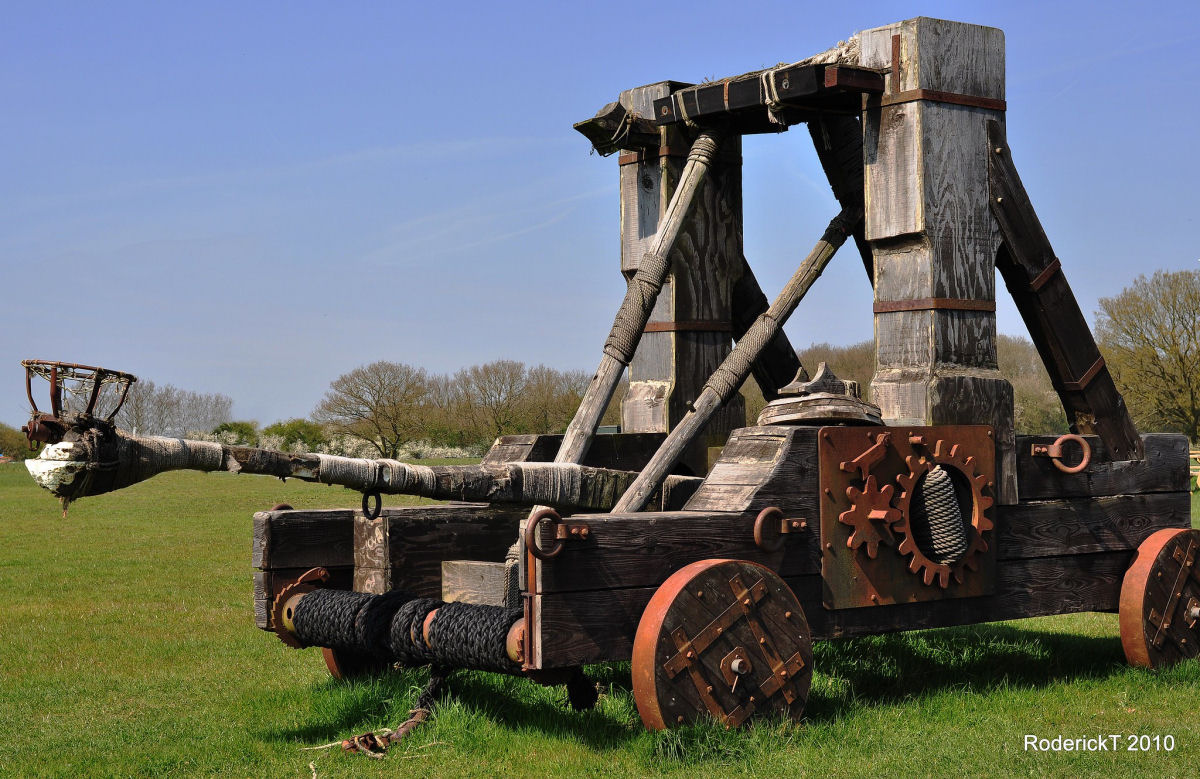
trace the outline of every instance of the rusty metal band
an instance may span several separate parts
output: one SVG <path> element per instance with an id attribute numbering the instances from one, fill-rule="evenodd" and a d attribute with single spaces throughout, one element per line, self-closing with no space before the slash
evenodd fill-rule
<path id="1" fill-rule="evenodd" d="M 1081 377 L 1074 381 L 1062 381 L 1063 388 L 1068 391 L 1081 392 L 1091 383 L 1105 365 L 1104 359 L 1101 355 L 1084 373 Z"/>
<path id="2" fill-rule="evenodd" d="M 946 298 L 923 298 L 918 299 L 895 301 L 876 301 L 873 306 L 874 313 L 887 313 L 909 311 L 936 310 L 979 311 L 992 312 L 996 311 L 996 304 L 994 300 L 977 300 Z"/>
<path id="3" fill-rule="evenodd" d="M 1006 101 L 1002 99 L 989 98 L 978 96 L 924 89 L 914 89 L 887 95 L 870 95 L 864 96 L 864 106 L 868 108 L 901 104 L 923 100 L 1000 111 L 1006 111 Z"/>
<path id="4" fill-rule="evenodd" d="M 643 332 L 658 332 L 695 331 L 704 332 L 732 332 L 732 325 L 728 322 L 684 320 L 682 321 L 666 321 L 648 322 Z"/>
<path id="5" fill-rule="evenodd" d="M 618 158 L 618 164 L 621 166 L 657 160 L 663 157 L 686 159 L 691 147 L 681 147 L 668 145 L 655 148 L 641 149 L 636 151 L 623 153 Z M 713 163 L 736 164 L 741 164 L 742 160 L 740 154 L 731 154 L 719 152 L 713 159 Z"/>
<path id="6" fill-rule="evenodd" d="M 1057 273 L 1061 270 L 1061 262 L 1055 257 L 1052 262 L 1034 278 L 1030 282 L 1030 289 L 1035 292 L 1039 290 Z"/>

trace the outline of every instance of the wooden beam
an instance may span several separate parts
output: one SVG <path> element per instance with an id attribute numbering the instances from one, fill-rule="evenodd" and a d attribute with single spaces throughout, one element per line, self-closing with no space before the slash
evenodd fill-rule
<path id="1" fill-rule="evenodd" d="M 442 563 L 447 560 L 503 561 L 508 549 L 518 539 L 520 522 L 528 515 L 528 507 L 478 504 L 444 504 L 386 509 L 380 519 L 370 520 L 360 514 L 355 518 L 354 535 L 355 541 L 354 556 L 356 589 L 377 593 L 399 588 L 408 590 L 422 597 L 442 597 Z"/>
<path id="2" fill-rule="evenodd" d="M 862 122 L 860 116 L 821 115 L 808 122 L 808 128 L 822 166 L 835 197 L 844 210 L 860 212 L 864 211 L 864 170 Z M 864 265 L 870 284 L 874 282 L 872 250 L 865 237 L 865 221 L 857 223 L 852 235 Z"/>
<path id="3" fill-rule="evenodd" d="M 1018 436 L 1017 441 L 1017 460 L 1019 491 L 1022 501 L 1159 492 L 1180 492 L 1188 490 L 1188 441 L 1186 436 L 1173 434 L 1148 434 L 1140 437 L 1144 457 L 1140 460 L 1124 460 L 1111 451 L 1099 436 L 1084 436 L 1091 448 L 1091 464 L 1080 474 L 1063 474 L 1048 457 L 1034 457 L 1029 454 L 1033 446 L 1052 444 L 1058 436 Z"/>
<path id="4" fill-rule="evenodd" d="M 741 133 L 778 131 L 782 128 L 768 119 L 767 112 L 769 106 L 789 124 L 822 114 L 837 112 L 856 114 L 861 110 L 862 95 L 883 92 L 883 76 L 875 70 L 845 65 L 810 64 L 778 67 L 748 73 L 679 90 L 654 101 L 654 117 L 660 126 L 690 121 L 704 122 L 718 119 L 729 122 Z"/>
<path id="5" fill-rule="evenodd" d="M 1013 559 L 1134 550 L 1152 533 L 1163 528 L 1191 527 L 1190 495 L 1185 491 L 1027 502 L 1014 506 L 997 506 L 997 542 L 1000 568 Z"/>
<path id="6" fill-rule="evenodd" d="M 253 516 L 252 566 L 263 570 L 279 569 L 352 566 L 354 562 L 354 509 L 349 509 L 298 511 L 294 510 L 258 512 Z"/>
<path id="7" fill-rule="evenodd" d="M 1100 553 L 1011 560 L 998 568 L 996 594 L 988 596 L 831 611 L 821 605 L 821 577 L 817 575 L 794 576 L 785 579 L 802 604 L 814 639 L 818 640 L 1088 611 L 1114 611 L 1118 608 L 1121 582 L 1133 556 L 1132 550 Z M 629 659 L 638 622 L 656 587 L 642 587 L 540 595 L 535 597 L 543 632 L 542 668 L 564 667 L 587 663 Z"/>
<path id="8" fill-rule="evenodd" d="M 765 400 L 770 401 L 778 397 L 777 390 L 793 381 L 802 367 L 801 363 L 785 332 L 780 330 L 766 346 L 752 366 L 753 374 Z M 733 286 L 731 297 L 731 316 L 732 334 L 735 341 L 740 341 L 758 318 L 769 309 L 769 303 L 747 261 L 743 257 L 741 272 Z"/>
<path id="9" fill-rule="evenodd" d="M 666 437 L 666 432 L 649 433 L 624 433 L 596 436 L 581 465 L 628 471 L 639 471 L 645 466 Z M 553 462 L 563 439 L 562 435 L 536 434 L 532 435 L 510 435 L 498 437 L 480 464 L 489 465 L 511 462 Z"/>
<path id="10" fill-rule="evenodd" d="M 986 310 L 995 300 L 995 257 L 1000 235 L 988 206 L 987 120 L 1002 120 L 1003 113 L 930 98 L 886 105 L 874 100 L 864 115 L 866 237 L 874 252 L 875 301 L 886 304 L 923 299 L 949 299 L 981 303 L 977 310 L 934 308 L 901 311 L 886 305 L 875 314 L 877 366 L 871 385 L 871 398 L 890 425 L 990 424 L 996 431 L 998 504 L 1017 502 L 1012 387 L 997 369 L 995 310 Z M 1004 50 L 1001 30 L 926 18 L 919 18 L 859 33 L 862 66 L 887 69 L 887 96 L 923 90 L 1003 100 L 1004 94 Z"/>
<path id="11" fill-rule="evenodd" d="M 1088 325 L 1014 166 L 1002 122 L 989 121 L 987 126 L 989 147 L 988 162 L 991 208 L 1005 242 L 997 257 L 997 266 L 1019 310 L 1061 400 L 1073 432 L 1098 434 L 1118 460 L 1139 460 L 1144 454 L 1138 432 L 1104 362 Z"/>
<path id="12" fill-rule="evenodd" d="M 650 328 L 642 335 L 629 366 L 630 387 L 622 404 L 622 429 L 626 432 L 666 432 L 678 425 L 700 393 L 707 378 L 730 352 L 735 282 L 743 272 L 740 138 L 730 134 L 722 140 L 722 147 L 694 198 L 693 206 L 680 227 L 680 235 L 670 256 L 671 268 L 648 319 L 664 328 Z M 687 161 L 676 152 L 688 149 L 697 133 L 683 126 L 661 129 L 659 155 L 641 155 L 620 167 L 621 227 L 621 271 L 628 279 L 638 273 L 649 250 L 671 226 L 669 207 L 683 181 Z M 726 405 L 682 457 L 682 472 L 701 475 L 708 469 L 708 447 L 722 445 L 730 431 L 745 424 L 744 402 L 739 396 Z M 653 101 L 682 86 L 671 81 L 624 91 L 619 100 L 630 112 L 647 115 L 653 112 Z M 671 323 L 691 322 L 688 330 L 670 328 Z"/>
<path id="13" fill-rule="evenodd" d="M 684 565 L 704 559 L 729 558 L 758 562 L 788 576 L 820 572 L 820 551 L 814 535 L 820 531 L 815 522 L 809 529 L 787 534 L 779 551 L 767 552 L 755 545 L 753 534 L 755 515 L 732 512 L 682 512 L 587 515 L 576 518 L 587 523 L 590 531 L 586 539 L 571 539 L 556 557 L 543 563 L 540 592 L 547 593 L 657 585 Z M 547 537 L 543 543 L 547 546 L 552 542 Z"/>

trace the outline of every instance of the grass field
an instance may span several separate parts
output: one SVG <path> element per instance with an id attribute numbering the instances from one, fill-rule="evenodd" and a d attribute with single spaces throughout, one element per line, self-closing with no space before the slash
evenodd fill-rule
<path id="1" fill-rule="evenodd" d="M 777 721 L 732 734 L 708 725 L 658 735 L 643 731 L 633 705 L 627 664 L 592 668 L 604 693 L 595 711 L 569 712 L 564 691 L 490 674 L 464 673 L 453 677 L 434 718 L 382 761 L 304 748 L 399 723 L 411 708 L 426 675 L 414 670 L 364 684 L 331 681 L 316 650 L 294 651 L 253 626 L 249 556 L 251 512 L 285 501 L 299 508 L 356 505 L 358 495 L 334 488 L 225 474 L 169 473 L 119 493 L 75 504 L 64 521 L 53 498 L 36 488 L 20 464 L 0 465 L 0 775 L 142 775 L 313 776 L 365 775 L 734 775 L 785 776 L 1014 774 L 1025 775 L 1193 775 L 1200 752 L 1200 718 L 1196 718 L 1200 663 L 1191 662 L 1161 674 L 1129 669 L 1122 660 L 1115 615 L 1087 614 L 817 644 L 813 687 L 805 721 L 796 725 Z M 1050 754 L 1023 751 L 1024 735 L 1077 737 L 1116 734 L 1171 735 L 1175 743 L 1171 752 L 1118 751 Z"/>

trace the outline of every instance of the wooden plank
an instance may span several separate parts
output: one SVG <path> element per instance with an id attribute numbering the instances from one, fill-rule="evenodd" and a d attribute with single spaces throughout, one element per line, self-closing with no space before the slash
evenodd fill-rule
<path id="1" fill-rule="evenodd" d="M 484 605 L 504 605 L 504 590 L 508 567 L 504 562 L 488 562 L 457 560 L 442 561 L 442 582 L 441 599 L 448 602 L 452 601 Z"/>
<path id="2" fill-rule="evenodd" d="M 1141 459 L 1143 452 L 1137 430 L 1102 358 L 1088 325 L 1012 161 L 1002 122 L 988 121 L 990 206 L 1004 238 L 1004 248 L 995 261 L 1039 352 L 1074 432 L 1099 434 L 1116 459 Z"/>
<path id="3" fill-rule="evenodd" d="M 273 630 L 269 616 L 275 597 L 284 586 L 293 582 L 310 568 L 306 567 L 263 571 L 255 571 L 253 581 L 254 610 L 256 627 L 266 630 Z M 330 573 L 330 580 L 325 586 L 334 589 L 351 589 L 353 584 L 354 567 L 340 566 L 325 569 Z"/>
<path id="4" fill-rule="evenodd" d="M 1084 611 L 1111 611 L 1117 609 L 1122 578 L 1132 558 L 1132 552 L 1123 551 L 1008 561 L 999 567 L 996 595 L 965 599 L 929 601 L 901 605 L 829 611 L 821 606 L 821 577 L 816 575 L 786 578 L 802 604 L 815 640 L 988 622 Z M 564 667 L 578 664 L 629 659 L 639 619 L 656 588 L 650 587 L 552 594 L 535 596 L 541 616 L 543 657 L 542 668 Z"/>
<path id="5" fill-rule="evenodd" d="M 540 592 L 547 593 L 658 585 L 676 570 L 691 562 L 713 558 L 731 558 L 759 562 L 787 575 L 795 575 L 820 572 L 820 551 L 815 534 L 817 525 L 813 523 L 811 531 L 790 535 L 779 552 L 765 552 L 756 546 L 753 539 L 754 514 L 685 512 L 645 514 L 611 514 L 580 516 L 589 526 L 588 538 L 568 540 L 559 555 L 543 564 Z"/>
<path id="6" fill-rule="evenodd" d="M 617 470 L 640 471 L 650 459 L 665 438 L 665 432 L 629 432 L 612 435 L 598 435 L 594 437 L 591 445 L 581 464 L 586 466 L 609 468 Z M 562 435 L 539 434 L 535 435 L 512 435 L 499 437 L 480 464 L 498 464 L 508 462 L 553 462 L 563 438 Z"/>
<path id="7" fill-rule="evenodd" d="M 816 445 L 817 429 L 810 427 L 770 426 L 745 428 L 734 431 L 709 475 L 684 508 L 689 511 L 714 512 L 731 511 L 756 513 L 769 506 L 777 506 L 790 518 L 805 518 L 814 523 L 819 514 L 818 495 L 819 472 Z"/>
<path id="8" fill-rule="evenodd" d="M 827 612 L 801 594 L 801 590 L 812 593 L 812 581 L 788 580 L 804 606 L 815 639 L 827 639 L 988 622 L 1089 611 L 1114 611 L 1118 608 L 1121 582 L 1133 556 L 1132 551 L 1113 552 L 1007 561 L 998 566 L 997 593 L 992 596 Z"/>
<path id="9" fill-rule="evenodd" d="M 1097 435 L 1084 436 L 1092 450 L 1091 464 L 1080 474 L 1063 474 L 1048 457 L 1030 456 L 1033 444 L 1052 444 L 1058 436 L 1017 436 L 1017 460 L 1019 493 L 1022 501 L 1075 497 L 1101 496 L 1156 492 L 1174 492 L 1188 490 L 1188 441 L 1186 436 L 1171 434 L 1148 434 L 1141 436 L 1144 458 L 1139 460 L 1124 460 L 1114 454 Z M 1077 462 L 1078 449 L 1068 443 L 1068 463 Z"/>
<path id="10" fill-rule="evenodd" d="M 1162 528 L 1191 526 L 1190 497 L 1187 491 L 1026 502 L 1013 506 L 997 506 L 997 545 L 1000 560 L 1125 550 L 1132 551 L 1150 534 Z"/>
<path id="11" fill-rule="evenodd" d="M 252 566 L 262 569 L 292 568 L 321 566 L 334 567 L 353 565 L 353 509 L 330 509 L 332 510 L 258 512 L 254 514 L 253 525 Z"/>
<path id="12" fill-rule="evenodd" d="M 520 523 L 528 514 L 528 507 L 476 504 L 410 506 L 388 511 L 378 520 L 383 552 L 373 556 L 371 571 L 388 570 L 386 582 L 389 587 L 406 589 L 424 597 L 440 597 L 442 590 L 441 574 L 443 560 L 503 561 L 509 547 L 517 541 Z"/>
<path id="13" fill-rule="evenodd" d="M 662 126 L 681 122 L 721 118 L 743 133 L 768 131 L 772 126 L 767 116 L 767 106 L 776 99 L 786 110 L 776 109 L 788 124 L 810 115 L 838 111 L 855 114 L 861 107 L 861 94 L 882 93 L 884 80 L 879 72 L 850 65 L 799 64 L 748 73 L 679 90 L 672 95 L 655 100 L 655 119 Z M 768 71 L 773 95 L 769 96 L 763 82 L 763 73 Z"/>

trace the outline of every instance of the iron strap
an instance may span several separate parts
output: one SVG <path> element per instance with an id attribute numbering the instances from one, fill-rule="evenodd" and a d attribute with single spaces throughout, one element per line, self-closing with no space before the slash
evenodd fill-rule
<path id="1" fill-rule="evenodd" d="M 996 310 L 995 300 L 979 300 L 948 298 L 922 298 L 918 299 L 891 301 L 875 301 L 873 308 L 874 313 L 887 313 L 907 311 L 936 310 L 979 311 L 992 312 Z"/>
<path id="2" fill-rule="evenodd" d="M 1103 357 L 1099 356 L 1095 362 L 1075 381 L 1063 381 L 1062 386 L 1066 391 L 1080 392 L 1084 391 L 1105 365 Z"/>
<path id="3" fill-rule="evenodd" d="M 886 95 L 864 95 L 864 107 L 869 108 L 907 103 L 921 100 L 1001 111 L 1006 111 L 1006 100 L 979 96 L 925 89 L 914 89 Z"/>
<path id="4" fill-rule="evenodd" d="M 656 332 L 697 331 L 702 332 L 732 332 L 731 322 L 689 320 L 679 321 L 656 321 L 647 323 L 644 332 Z"/>
<path id="5" fill-rule="evenodd" d="M 1031 280 L 1029 285 L 1031 290 L 1035 292 L 1039 290 L 1057 273 L 1061 270 L 1061 264 L 1058 258 L 1054 258 L 1048 265 Z"/>

